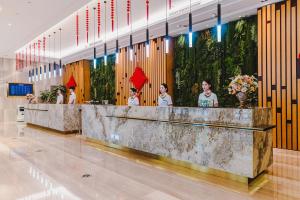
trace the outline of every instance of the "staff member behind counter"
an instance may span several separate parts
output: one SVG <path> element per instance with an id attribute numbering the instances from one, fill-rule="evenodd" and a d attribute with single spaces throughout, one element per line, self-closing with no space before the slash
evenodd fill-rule
<path id="1" fill-rule="evenodd" d="M 204 80 L 202 83 L 202 85 L 203 93 L 200 94 L 198 100 L 198 106 L 201 107 L 218 107 L 218 100 L 216 94 L 212 92 L 211 88 L 212 88 L 211 82 L 208 80 Z"/>
<path id="2" fill-rule="evenodd" d="M 168 92 L 168 88 L 167 84 L 163 83 L 160 86 L 160 94 L 158 98 L 158 106 L 164 107 L 165 106 L 172 106 L 173 103 L 172 102 L 171 96 L 166 92 Z"/>
<path id="3" fill-rule="evenodd" d="M 74 87 L 70 87 L 70 93 L 69 100 L 68 104 L 75 104 L 76 102 L 76 95 L 74 91 L 76 89 Z"/>
<path id="4" fill-rule="evenodd" d="M 130 88 L 130 97 L 128 99 L 128 106 L 139 106 L 139 100 L 136 94 L 137 92 L 138 91 L 134 88 Z"/>

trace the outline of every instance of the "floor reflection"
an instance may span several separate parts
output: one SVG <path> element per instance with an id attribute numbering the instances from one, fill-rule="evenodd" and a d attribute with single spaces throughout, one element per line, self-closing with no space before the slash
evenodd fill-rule
<path id="1" fill-rule="evenodd" d="M 148 160 L 136 157 L 130 157 L 124 154 L 117 154 L 110 149 L 96 148 L 88 144 L 76 135 L 68 135 L 64 136 L 56 133 L 39 129 L 28 127 L 23 123 L 5 123 L 0 125 L 0 199 L 9 200 L 58 199 L 82 199 L 86 200 L 91 199 L 133 200 L 137 199 L 148 200 L 171 200 L 228 199 L 232 200 L 249 199 L 282 199 L 289 200 L 300 199 L 300 152 L 274 149 L 274 163 L 270 168 L 260 185 L 255 185 L 251 192 L 247 192 L 241 185 L 225 180 L 200 176 L 188 176 L 188 169 L 185 173 L 177 173 L 173 166 L 163 166 L 154 160 Z"/>

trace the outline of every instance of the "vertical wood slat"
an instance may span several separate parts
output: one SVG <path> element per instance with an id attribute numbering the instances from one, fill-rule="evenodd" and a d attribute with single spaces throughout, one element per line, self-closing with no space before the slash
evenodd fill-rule
<path id="1" fill-rule="evenodd" d="M 262 84 L 263 96 L 262 95 L 263 104 L 262 102 L 263 107 L 267 107 L 267 87 L 267 76 L 266 71 L 267 73 L 266 61 L 267 57 L 266 52 L 267 38 L 266 31 L 266 19 L 267 11 L 266 7 L 263 7 L 262 10 L 262 39 L 263 37 L 262 44 L 262 76 L 263 76 L 262 80 L 263 80 Z"/>
<path id="2" fill-rule="evenodd" d="M 282 148 L 286 149 L 287 147 L 287 134 L 286 129 L 287 131 L 286 124 L 286 119 L 287 121 L 286 112 L 286 103 L 287 97 L 286 92 L 286 16 L 285 18 L 286 14 L 285 9 L 286 9 L 285 4 L 282 4 L 281 7 L 281 62 L 281 75 L 282 81 L 281 85 L 285 87 L 283 90 L 282 88 L 282 133 L 281 131 L 282 137 Z"/>
<path id="3" fill-rule="evenodd" d="M 271 86 L 272 82 L 271 75 L 271 23 L 271 5 L 268 5 L 267 8 L 267 13 L 266 30 L 267 30 L 266 35 L 267 39 L 266 37 L 267 42 L 266 45 L 266 77 L 266 93 L 267 107 L 271 107 L 271 101 L 269 101 L 269 99 L 271 96 Z"/>
<path id="4" fill-rule="evenodd" d="M 277 10 L 276 11 L 276 56 L 277 60 L 276 58 L 277 79 L 276 83 L 277 95 L 277 104 L 276 109 L 281 110 L 282 108 L 282 104 L 281 82 L 281 25 L 280 20 L 281 22 L 281 16 L 280 9 L 279 9 Z M 276 130 L 277 136 L 277 147 L 280 148 L 282 147 L 282 140 L 281 136 L 282 128 L 282 122 L 281 120 L 282 116 L 282 112 L 277 112 L 277 126 Z"/>
<path id="5" fill-rule="evenodd" d="M 300 79 L 297 79 L 297 109 L 298 113 L 297 120 L 298 129 L 297 134 L 298 150 L 300 150 L 300 117 L 299 115 L 300 111 Z M 297 14 L 296 12 L 297 18 L 297 35 L 296 33 L 297 39 L 297 55 L 299 55 L 300 51 L 300 0 L 297 0 Z M 297 68 L 297 73 L 299 73 Z"/>
<path id="6" fill-rule="evenodd" d="M 271 93 L 272 101 L 272 120 L 273 124 L 276 124 L 277 118 L 276 112 L 277 104 L 276 89 L 272 87 L 275 86 L 276 86 L 276 19 L 276 12 L 275 5 L 274 3 L 271 7 L 271 42 L 271 53 L 272 62 L 271 71 L 272 75 L 271 80 L 271 89 L 272 95 Z M 277 129 L 273 129 L 272 133 L 273 137 L 273 147 L 276 147 L 277 145 L 277 137 L 276 132 L 277 134 Z"/>
<path id="7" fill-rule="evenodd" d="M 292 94 L 291 81 L 291 36 L 291 4 L 290 0 L 287 0 L 286 5 L 286 71 L 286 81 L 287 90 L 286 88 L 287 95 L 287 99 L 286 103 L 287 107 L 287 122 L 288 120 L 287 127 L 287 147 L 288 149 L 292 149 L 292 137 L 291 139 L 292 133 L 291 124 L 292 116 L 291 112 L 292 110 L 291 105 L 292 103 L 291 98 Z"/>
<path id="8" fill-rule="evenodd" d="M 258 77 L 262 77 L 262 44 L 261 31 L 262 33 L 262 9 L 259 9 L 257 15 L 258 13 L 258 26 L 257 30 L 258 30 L 257 34 L 258 40 Z M 258 82 L 258 106 L 261 107 L 262 107 L 262 80 L 259 79 Z"/>
<path id="9" fill-rule="evenodd" d="M 296 150 L 300 150 L 300 129 L 299 131 L 300 119 L 298 113 L 300 113 L 300 84 L 299 73 L 300 64 L 297 64 L 297 56 L 300 52 L 300 0 L 287 0 L 260 8 L 257 12 L 258 16 L 258 65 L 259 87 L 258 95 L 259 106 L 271 106 L 273 119 L 273 123 L 276 124 L 276 130 L 273 131 L 273 147 Z"/>
<path id="10" fill-rule="evenodd" d="M 292 92 L 291 90 L 292 96 L 292 101 L 293 99 L 292 106 L 292 138 L 291 136 L 292 144 L 292 148 L 293 150 L 297 150 L 297 106 L 294 102 L 294 100 L 297 100 L 297 89 L 296 70 L 296 7 L 292 7 L 291 18 L 291 38 L 292 36 L 291 43 L 291 60 L 292 64 L 291 65 L 292 69 L 291 71 L 292 75 L 291 80 L 292 78 Z"/>
<path id="11" fill-rule="evenodd" d="M 137 66 L 141 67 L 149 80 L 144 86 L 142 90 L 141 100 L 140 104 L 146 106 L 153 106 L 157 104 L 157 100 L 159 93 L 159 87 L 161 83 L 166 82 L 172 89 L 173 81 L 167 77 L 173 76 L 172 75 L 173 62 L 166 62 L 167 56 L 164 52 L 164 41 L 161 37 L 150 41 L 150 56 L 148 59 L 146 56 L 146 48 L 144 44 L 134 44 L 134 51 L 136 54 L 132 63 L 130 60 L 129 53 L 129 49 L 123 48 L 120 51 L 119 60 L 119 64 L 117 65 L 115 73 L 117 77 L 118 83 L 116 82 L 116 90 L 117 105 L 126 105 L 129 94 L 129 88 L 133 86 L 129 80 L 134 71 Z M 169 55 L 172 55 L 173 49 L 170 48 L 170 52 Z M 170 90 L 170 95 L 172 95 L 172 90 Z M 169 44 L 172 45 L 172 39 Z M 121 95 L 117 95 L 118 92 Z"/>

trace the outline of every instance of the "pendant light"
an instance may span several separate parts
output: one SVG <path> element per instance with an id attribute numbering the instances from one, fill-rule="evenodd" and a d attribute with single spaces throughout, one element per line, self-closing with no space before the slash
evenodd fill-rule
<path id="1" fill-rule="evenodd" d="M 59 27 L 60 35 L 60 52 L 59 59 L 60 57 L 59 62 L 59 75 L 61 78 L 62 74 L 62 66 L 61 53 L 61 33 L 62 29 L 60 28 Z"/>
<path id="2" fill-rule="evenodd" d="M 106 36 L 106 22 L 107 16 L 106 15 L 107 7 L 107 3 L 106 5 L 107 1 L 104 1 L 105 5 L 105 31 L 104 35 L 105 33 L 104 38 L 105 36 L 104 40 L 105 44 L 104 42 L 104 65 L 107 66 L 107 51 Z"/>
<path id="3" fill-rule="evenodd" d="M 35 82 L 34 71 L 34 69 L 32 69 L 31 76 L 31 81 L 34 82 Z"/>
<path id="4" fill-rule="evenodd" d="M 191 5 L 191 0 L 190 1 L 190 5 L 189 20 L 189 47 L 191 48 L 193 45 L 193 38 L 192 23 L 192 11 L 191 7 L 192 3 Z"/>
<path id="5" fill-rule="evenodd" d="M 48 71 L 49 79 L 51 78 L 51 58 L 50 60 L 51 53 L 50 55 L 51 47 L 50 49 L 51 45 L 51 35 L 49 35 L 49 43 L 48 47 L 49 45 L 48 57 L 49 67 Z"/>
<path id="6" fill-rule="evenodd" d="M 38 77 L 38 67 L 36 65 L 36 76 L 35 76 L 36 78 L 36 82 L 38 82 L 39 78 Z"/>
<path id="7" fill-rule="evenodd" d="M 131 4 L 131 0 L 129 1 L 130 3 L 129 13 L 130 11 L 129 15 L 130 13 L 130 27 L 131 25 L 130 30 L 131 30 L 130 37 L 130 48 L 129 46 L 130 50 L 129 52 L 130 54 L 130 61 L 133 61 L 133 43 L 132 28 L 132 11 L 131 6 L 132 8 Z"/>
<path id="8" fill-rule="evenodd" d="M 28 80 L 30 84 L 31 81 L 31 70 L 29 70 Z"/>
<path id="9" fill-rule="evenodd" d="M 95 30 L 95 22 L 96 20 L 95 15 L 96 7 L 93 8 L 94 12 L 93 15 L 94 13 L 94 50 L 93 65 L 94 69 L 96 69 L 97 62 L 96 55 L 95 39 L 95 33 L 96 35 Z"/>
<path id="10" fill-rule="evenodd" d="M 115 58 L 116 56 L 115 60 L 116 58 L 115 63 L 118 64 L 119 64 L 119 48 L 118 33 L 118 13 L 119 15 L 118 10 L 118 1 L 116 0 L 116 14 L 117 12 L 116 17 L 116 23 L 117 21 L 116 28 L 117 36 L 116 43 L 116 47 Z"/>
<path id="11" fill-rule="evenodd" d="M 217 41 L 220 42 L 221 42 L 222 36 L 222 31 L 221 16 L 221 5 L 218 0 L 217 10 L 218 14 L 217 19 Z"/>
<path id="12" fill-rule="evenodd" d="M 169 52 L 169 33 L 168 18 L 168 1 L 170 0 L 166 0 L 166 17 L 165 30 L 166 28 L 165 32 L 166 30 L 165 41 L 165 53 L 168 54 Z"/>
<path id="13" fill-rule="evenodd" d="M 55 60 L 56 52 L 56 47 L 55 49 L 56 45 L 55 43 L 56 41 L 56 32 L 53 32 L 54 36 L 53 43 L 54 41 L 54 54 L 53 59 L 54 57 L 53 68 L 53 77 L 56 78 L 56 64 Z"/>
<path id="14" fill-rule="evenodd" d="M 149 26 L 148 28 L 149 24 L 149 0 L 146 0 L 146 14 L 147 22 L 146 37 L 146 57 L 149 58 L 150 51 L 150 47 L 149 44 L 150 46 L 149 33 Z"/>
<path id="15" fill-rule="evenodd" d="M 42 66 L 40 65 L 39 64 L 40 68 L 40 80 L 42 80 Z"/>

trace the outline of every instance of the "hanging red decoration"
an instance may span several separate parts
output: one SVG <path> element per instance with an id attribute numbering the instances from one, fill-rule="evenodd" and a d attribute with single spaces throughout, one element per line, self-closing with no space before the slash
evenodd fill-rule
<path id="1" fill-rule="evenodd" d="M 28 48 L 26 46 L 26 55 L 25 59 L 26 57 L 25 66 L 28 67 L 28 59 L 27 54 L 28 56 L 27 51 Z"/>
<path id="2" fill-rule="evenodd" d="M 147 22 L 149 19 L 149 0 L 146 0 L 146 10 Z"/>
<path id="3" fill-rule="evenodd" d="M 172 0 L 169 0 L 169 9 L 171 9 L 172 5 Z"/>
<path id="4" fill-rule="evenodd" d="M 22 50 L 22 68 L 24 68 L 24 62 L 25 58 L 24 60 L 25 57 L 24 50 Z"/>
<path id="5" fill-rule="evenodd" d="M 45 56 L 46 42 L 46 37 L 43 37 L 43 60 L 45 60 Z"/>
<path id="6" fill-rule="evenodd" d="M 66 87 L 69 88 L 74 87 L 74 89 L 77 85 L 75 80 L 72 74 L 71 77 L 70 76 L 68 83 L 67 81 Z"/>
<path id="7" fill-rule="evenodd" d="M 89 14 L 88 5 L 86 8 L 86 42 L 88 43 L 89 28 Z"/>
<path id="8" fill-rule="evenodd" d="M 40 50 L 41 44 L 41 40 L 38 40 L 38 52 L 39 62 L 40 64 Z"/>
<path id="9" fill-rule="evenodd" d="M 115 14 L 114 11 L 115 13 L 114 8 L 114 0 L 111 0 L 111 18 L 112 28 L 112 32 L 114 32 L 114 18 Z"/>
<path id="10" fill-rule="evenodd" d="M 31 67 L 32 62 L 31 61 L 31 53 L 32 55 L 31 43 L 29 46 L 29 62 Z"/>
<path id="11" fill-rule="evenodd" d="M 16 70 L 18 70 L 18 53 L 15 54 L 16 56 L 15 60 L 16 64 Z"/>
<path id="12" fill-rule="evenodd" d="M 97 6 L 97 21 L 98 35 L 98 39 L 100 37 L 101 23 L 101 7 L 100 0 L 99 0 Z"/>
<path id="13" fill-rule="evenodd" d="M 127 25 L 131 24 L 130 23 L 130 19 L 131 5 L 131 0 L 127 0 Z"/>
<path id="14" fill-rule="evenodd" d="M 35 66 L 35 51 L 36 45 L 35 41 L 33 45 L 34 51 L 34 59 L 33 63 Z"/>
<path id="15" fill-rule="evenodd" d="M 77 47 L 79 44 L 79 16 L 80 15 L 76 14 L 76 41 Z"/>
<path id="16" fill-rule="evenodd" d="M 134 72 L 130 78 L 130 82 L 132 82 L 135 88 L 139 91 L 143 88 L 144 84 L 148 81 L 148 79 L 143 70 L 141 67 L 138 66 L 136 67 Z"/>

